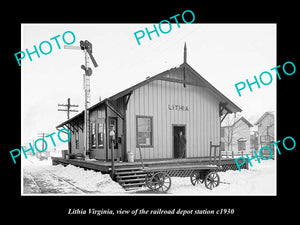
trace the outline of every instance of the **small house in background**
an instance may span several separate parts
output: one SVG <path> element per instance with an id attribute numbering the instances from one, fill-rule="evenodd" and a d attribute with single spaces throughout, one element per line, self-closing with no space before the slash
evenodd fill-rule
<path id="1" fill-rule="evenodd" d="M 222 125 L 221 130 L 221 144 L 223 152 L 223 155 L 235 155 L 246 154 L 250 153 L 251 146 L 250 129 L 250 128 L 254 126 L 246 119 L 243 117 L 237 118 L 233 118 L 227 117 Z"/>
<path id="2" fill-rule="evenodd" d="M 258 128 L 258 147 L 259 149 L 265 146 L 269 146 L 272 150 L 274 154 L 274 145 L 269 145 L 274 142 L 275 137 L 274 118 L 274 113 L 273 111 L 269 111 L 267 112 L 266 112 L 259 118 L 255 124 Z M 265 158 L 266 157 L 270 156 L 270 152 L 268 149 L 264 149 L 262 150 L 262 154 Z"/>

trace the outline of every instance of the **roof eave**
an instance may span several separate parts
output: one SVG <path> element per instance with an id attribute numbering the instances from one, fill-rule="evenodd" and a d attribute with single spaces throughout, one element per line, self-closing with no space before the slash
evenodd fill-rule
<path id="1" fill-rule="evenodd" d="M 223 103 L 229 103 L 226 106 L 226 107 L 230 112 L 231 113 L 240 112 L 243 110 L 239 107 L 229 99 L 212 85 L 204 78 L 195 70 L 187 63 L 186 62 L 182 64 L 181 63 L 180 67 L 184 67 L 185 65 L 187 67 L 201 80 L 218 96 L 222 99 L 226 100 L 224 101 L 220 101 Z"/>
<path id="2" fill-rule="evenodd" d="M 78 118 L 82 115 L 83 116 L 84 115 L 84 111 L 82 111 L 82 112 L 67 120 L 60 124 L 56 126 L 56 129 L 60 128 L 61 127 L 62 127 L 67 124 L 71 121 Z"/>

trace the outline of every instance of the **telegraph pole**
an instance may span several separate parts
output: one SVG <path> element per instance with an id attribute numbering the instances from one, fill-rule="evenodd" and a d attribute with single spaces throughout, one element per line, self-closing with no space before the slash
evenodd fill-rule
<path id="1" fill-rule="evenodd" d="M 38 137 L 44 139 L 45 139 L 45 135 L 48 135 L 48 133 L 43 133 L 45 132 L 41 133 L 38 133 Z M 44 151 L 44 140 L 42 143 L 42 148 Z"/>
<path id="2" fill-rule="evenodd" d="M 78 112 L 78 110 L 72 110 L 71 107 L 78 107 L 78 105 L 71 105 L 70 102 L 70 98 L 67 99 L 67 104 L 58 104 L 58 106 L 66 106 L 66 109 L 58 109 L 58 111 L 66 111 L 67 113 L 67 118 L 68 120 L 70 116 L 70 112 Z"/>

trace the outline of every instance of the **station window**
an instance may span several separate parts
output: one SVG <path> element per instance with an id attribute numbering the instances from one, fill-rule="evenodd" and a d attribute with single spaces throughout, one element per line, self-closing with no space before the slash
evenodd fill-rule
<path id="1" fill-rule="evenodd" d="M 152 147 L 153 145 L 153 126 L 152 117 L 150 116 L 137 116 L 136 119 L 136 126 L 137 135 L 136 133 L 137 139 L 137 147 L 141 146 L 142 147 Z"/>
<path id="2" fill-rule="evenodd" d="M 98 147 L 99 147 L 103 148 L 104 146 L 104 125 L 103 123 L 99 123 L 98 126 Z"/>
<path id="3" fill-rule="evenodd" d="M 97 147 L 96 146 L 96 124 L 94 123 L 90 124 L 92 125 L 91 128 L 92 133 L 91 131 L 92 135 L 91 133 L 91 140 L 92 138 L 91 143 L 93 148 Z"/>

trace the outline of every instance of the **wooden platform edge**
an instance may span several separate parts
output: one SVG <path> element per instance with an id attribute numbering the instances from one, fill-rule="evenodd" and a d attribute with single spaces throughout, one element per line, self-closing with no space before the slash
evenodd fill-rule
<path id="1" fill-rule="evenodd" d="M 95 170 L 96 171 L 100 171 L 105 173 L 110 172 L 110 167 L 108 166 L 102 165 L 96 161 L 88 161 L 77 159 L 66 159 L 58 157 L 51 157 L 52 161 L 52 165 L 62 164 L 65 165 L 72 165 L 87 169 Z"/>
<path id="2" fill-rule="evenodd" d="M 176 165 L 177 166 L 170 166 L 152 167 L 146 167 L 143 169 L 142 170 L 146 172 L 153 171 L 158 171 L 175 170 L 205 170 L 205 169 L 209 170 L 213 169 L 217 169 L 219 167 L 216 165 L 184 165 L 180 166 Z"/>

